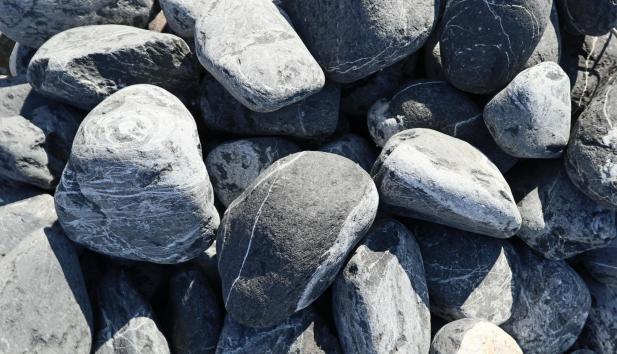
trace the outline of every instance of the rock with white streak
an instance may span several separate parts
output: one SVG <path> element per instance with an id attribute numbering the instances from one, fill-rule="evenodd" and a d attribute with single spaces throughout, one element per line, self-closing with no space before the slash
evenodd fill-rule
<path id="1" fill-rule="evenodd" d="M 617 319 L 617 289 L 606 286 L 593 281 L 586 281 L 592 297 L 592 303 L 588 318 L 584 328 L 576 344 L 595 350 L 598 353 L 617 353 Z"/>
<path id="2" fill-rule="evenodd" d="M 329 287 L 342 267 L 347 256 L 368 230 L 377 212 L 378 196 L 375 186 L 369 175 L 352 161 L 337 155 L 321 152 L 301 152 L 280 159 L 267 169 L 227 208 L 217 235 L 217 248 L 218 266 L 222 281 L 223 297 L 228 312 L 237 321 L 250 327 L 267 327 L 281 323 L 292 314 L 308 306 Z"/>
<path id="3" fill-rule="evenodd" d="M 493 354 L 497 353 L 502 354 L 524 354 L 516 342 L 516 341 L 499 327 L 489 322 L 473 319 L 462 319 L 447 324 L 438 331 L 433 340 L 431 346 L 430 354 Z"/>
<path id="4" fill-rule="evenodd" d="M 373 144 L 360 135 L 349 133 L 321 147 L 320 151 L 332 153 L 345 157 L 355 162 L 369 173 L 376 159 L 378 154 Z"/>
<path id="5" fill-rule="evenodd" d="M 606 285 L 615 289 L 617 289 L 617 239 L 615 239 L 608 247 L 594 250 L 585 253 L 580 256 L 581 264 L 593 279 L 598 282 Z"/>
<path id="6" fill-rule="evenodd" d="M 190 113 L 178 99 L 163 89 L 149 85 L 134 85 L 117 92 L 99 105 L 83 120 L 74 141 L 70 158 L 55 195 L 55 201 L 59 219 L 69 238 L 97 252 L 121 258 L 159 263 L 178 263 L 197 257 L 212 243 L 219 223 L 219 216 L 213 205 L 213 192 L 203 160 L 195 122 Z"/>
<path id="7" fill-rule="evenodd" d="M 17 77 L 18 76 L 27 74 L 28 64 L 29 66 L 30 61 L 36 52 L 36 49 L 32 48 L 16 43 L 10 55 L 9 62 L 9 68 L 11 76 Z"/>
<path id="8" fill-rule="evenodd" d="M 617 3 L 612 0 L 556 0 L 565 29 L 572 34 L 583 35 L 601 36 L 607 33 L 617 26 Z"/>
<path id="9" fill-rule="evenodd" d="M 165 17 L 169 26 L 174 33 L 184 38 L 193 38 L 195 31 L 195 24 L 201 13 L 204 10 L 209 6 L 209 2 L 205 0 L 159 0 L 161 8 L 165 15 Z"/>

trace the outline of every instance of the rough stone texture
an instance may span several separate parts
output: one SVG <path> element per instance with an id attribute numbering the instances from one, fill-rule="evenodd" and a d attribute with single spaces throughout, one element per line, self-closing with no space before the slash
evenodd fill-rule
<path id="1" fill-rule="evenodd" d="M 249 110 L 231 96 L 224 87 L 211 77 L 207 75 L 202 84 L 200 105 L 203 121 L 207 128 L 215 132 L 227 133 L 246 136 L 265 135 L 278 135 L 310 139 L 322 139 L 331 135 L 336 131 L 339 120 L 340 94 L 340 87 L 335 84 L 327 83 L 321 91 L 297 103 L 270 113 L 260 113 Z"/>
<path id="2" fill-rule="evenodd" d="M 499 146 L 506 152 L 518 158 L 555 158 L 560 156 L 568 143 L 571 121 L 570 84 L 569 79 L 565 72 L 555 62 L 544 62 L 520 72 L 502 91 L 499 91 L 484 108 L 484 120 L 491 134 Z"/>
<path id="3" fill-rule="evenodd" d="M 581 263 L 585 269 L 593 279 L 612 288 L 617 289 L 617 240 L 613 240 L 612 244 L 605 248 L 595 250 L 587 252 L 580 256 Z"/>
<path id="4" fill-rule="evenodd" d="M 25 77 L 21 76 L 20 77 L 10 78 L 0 78 L 0 118 L 20 115 L 26 117 L 30 117 L 33 110 L 42 106 L 49 104 L 49 100 L 46 99 L 32 90 L 32 88 L 27 82 Z"/>
<path id="5" fill-rule="evenodd" d="M 212 2 L 202 13 L 195 27 L 195 39 L 197 55 L 203 66 L 239 101 L 251 110 L 261 112 L 271 112 L 297 102 L 319 91 L 324 86 L 325 78 L 322 70 L 279 8 L 269 0 L 228 0 Z"/>
<path id="6" fill-rule="evenodd" d="M 362 79 L 380 70 L 397 62 L 421 48 L 434 28 L 439 10 L 440 0 L 418 0 L 408 1 L 402 0 L 390 1 L 382 0 L 360 1 L 351 0 L 337 1 L 322 0 L 308 1 L 285 0 L 284 5 L 296 29 L 329 78 L 338 82 L 348 83 Z"/>
<path id="7" fill-rule="evenodd" d="M 70 239 L 98 252 L 122 258 L 159 263 L 179 263 L 196 257 L 210 245 L 219 223 L 219 216 L 213 205 L 213 192 L 203 160 L 195 123 L 192 116 L 179 100 L 161 88 L 149 85 L 135 85 L 124 89 L 111 96 L 98 106 L 84 119 L 75 138 L 70 158 L 55 195 L 56 207 L 60 222 Z"/>
<path id="8" fill-rule="evenodd" d="M 520 164 L 507 176 L 520 212 L 522 217 L 522 227 L 516 235 L 530 247 L 548 259 L 557 260 L 568 258 L 589 250 L 607 247 L 617 235 L 615 211 L 604 207 L 591 200 L 574 185 L 567 176 L 562 160 L 551 161 L 541 160 Z"/>
<path id="9" fill-rule="evenodd" d="M 27 74 L 28 64 L 29 66 L 30 61 L 36 52 L 36 49 L 32 48 L 16 43 L 10 55 L 9 60 L 9 68 L 11 76 L 15 76 L 14 77 Z"/>
<path id="10" fill-rule="evenodd" d="M 516 342 L 516 341 L 500 328 L 489 322 L 473 319 L 462 319 L 447 324 L 438 331 L 433 340 L 431 346 L 430 354 L 493 354 L 497 353 L 502 354 L 524 354 Z"/>
<path id="11" fill-rule="evenodd" d="M 10 71 L 9 66 L 9 61 L 11 52 L 15 44 L 15 42 L 0 32 L 0 75 L 8 75 Z"/>
<path id="12" fill-rule="evenodd" d="M 534 66 L 543 62 L 550 62 L 559 63 L 560 61 L 562 48 L 559 18 L 556 4 L 557 0 L 553 0 L 553 5 L 551 11 L 549 20 L 540 41 L 529 58 L 523 68 L 529 68 Z"/>
<path id="13" fill-rule="evenodd" d="M 223 296 L 227 310 L 239 323 L 254 327 L 266 327 L 279 324 L 292 314 L 310 305 L 332 282 L 344 263 L 347 256 L 369 228 L 376 214 L 378 203 L 377 190 L 369 175 L 353 162 L 337 155 L 320 152 L 302 152 L 280 159 L 263 172 L 227 209 L 218 232 L 217 243 L 218 266 L 223 286 Z"/>
<path id="14" fill-rule="evenodd" d="M 521 218 L 508 185 L 496 166 L 478 150 L 463 141 L 429 129 L 417 128 L 404 131 L 395 135 L 386 143 L 371 172 L 379 191 L 381 204 L 389 211 L 398 215 L 430 221 L 498 238 L 507 238 L 515 234 L 520 226 Z"/>
<path id="15" fill-rule="evenodd" d="M 201 12 L 205 8 L 209 5 L 209 1 L 205 0 L 159 0 L 160 5 L 169 26 L 174 33 L 184 38 L 193 38 L 195 31 L 195 23 Z"/>
<path id="16" fill-rule="evenodd" d="M 451 321 L 463 318 L 481 319 L 497 324 L 501 324 L 510 318 L 517 295 L 523 285 L 517 275 L 517 269 L 519 262 L 515 249 L 508 241 L 485 237 L 467 232 L 429 223 L 417 223 L 413 229 L 422 253 L 430 297 L 431 311 L 444 319 Z"/>
<path id="17" fill-rule="evenodd" d="M 0 3 L 0 30 L 17 42 L 30 47 L 37 48 L 55 34 L 75 27 L 102 24 L 121 24 L 139 27 L 146 27 L 153 10 L 155 0 L 111 1 L 105 0 L 3 0 Z"/>
<path id="18" fill-rule="evenodd" d="M 92 314 L 89 300 L 77 255 L 71 242 L 62 234 L 62 230 L 57 225 L 52 228 L 38 229 L 27 237 L 6 256 L 0 260 L 0 339 L 0 353 L 90 353 Z"/>
<path id="19" fill-rule="evenodd" d="M 320 151 L 332 153 L 345 157 L 353 161 L 362 167 L 366 171 L 369 173 L 378 155 L 376 150 L 373 145 L 363 137 L 357 134 L 349 133 L 321 147 Z"/>
<path id="20" fill-rule="evenodd" d="M 578 35 L 585 35 L 600 36 L 606 34 L 612 29 L 617 26 L 617 2 L 610 0 L 556 0 L 564 27 L 568 32 Z"/>
<path id="21" fill-rule="evenodd" d="M 284 138 L 268 137 L 252 138 L 229 142 L 217 146 L 209 152 L 205 162 L 210 175 L 216 197 L 226 207 L 244 191 L 258 176 L 264 170 L 277 160 L 293 153 L 299 152 L 300 148 L 294 143 Z"/>
<path id="22" fill-rule="evenodd" d="M 246 327 L 237 322 L 229 314 L 226 318 L 216 352 L 218 354 L 242 354 L 265 353 L 289 354 L 296 353 L 325 354 L 337 354 L 341 352 L 337 339 L 332 334 L 324 322 L 310 306 L 305 310 L 298 312 L 278 325 L 261 329 Z"/>
<path id="23" fill-rule="evenodd" d="M 512 1 L 498 0 L 491 2 L 484 0 L 453 0 L 447 2 L 445 12 L 442 19 L 442 27 L 440 39 L 440 50 L 445 75 L 450 83 L 461 90 L 478 94 L 486 94 L 502 88 L 521 70 L 541 40 L 548 21 L 551 9 L 551 1 L 547 0 L 534 1 L 528 0 L 516 0 Z"/>
<path id="24" fill-rule="evenodd" d="M 599 353 L 617 353 L 617 319 L 617 290 L 593 281 L 587 281 L 592 300 L 592 304 L 587 321 L 577 343 L 583 346 L 594 350 Z"/>
<path id="25" fill-rule="evenodd" d="M 363 241 L 356 249 L 333 285 L 333 312 L 338 333 L 344 352 L 373 354 L 390 353 L 426 354 L 429 350 L 431 337 L 430 326 L 429 297 L 421 254 L 413 235 L 405 226 L 392 219 L 383 219 L 376 222 Z"/>
<path id="26" fill-rule="evenodd" d="M 104 99 L 122 88 L 137 84 L 149 84 L 156 85 L 176 93 L 186 92 L 198 76 L 189 46 L 177 36 L 149 31 L 127 26 L 115 25 L 99 25 L 75 28 L 62 32 L 48 41 L 39 49 L 31 60 L 28 69 L 28 81 L 37 91 L 85 110 L 91 110 Z"/>

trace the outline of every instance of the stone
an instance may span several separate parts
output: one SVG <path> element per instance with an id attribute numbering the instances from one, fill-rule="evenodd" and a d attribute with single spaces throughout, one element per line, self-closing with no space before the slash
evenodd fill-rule
<path id="1" fill-rule="evenodd" d="M 368 230 L 377 212 L 378 196 L 376 188 L 369 175 L 352 161 L 337 155 L 321 152 L 301 152 L 280 159 L 268 168 L 227 208 L 217 235 L 217 248 L 218 266 L 222 281 L 223 297 L 227 310 L 235 320 L 246 326 L 263 328 L 279 324 L 294 313 L 308 306 L 327 289 L 343 266 L 346 258 Z"/>
<path id="2" fill-rule="evenodd" d="M 461 319 L 447 324 L 438 331 L 433 340 L 431 346 L 430 354 L 463 354 L 467 353 L 482 354 L 491 354 L 495 353 L 506 354 L 524 354 L 516 342 L 516 341 L 500 328 L 492 323 L 475 319 Z"/>
<path id="3" fill-rule="evenodd" d="M 552 2 L 548 0 L 535 1 L 525 0 L 488 2 L 484 0 L 455 0 L 446 2 L 446 8 L 443 15 L 440 42 L 441 57 L 445 76 L 452 85 L 463 91 L 478 94 L 487 94 L 503 88 L 523 67 L 540 41 L 548 23 Z"/>
<path id="4" fill-rule="evenodd" d="M 0 118 L 16 116 L 20 115 L 26 117 L 30 117 L 33 111 L 37 108 L 49 104 L 49 100 L 36 93 L 28 83 L 25 77 L 21 76 L 20 77 L 8 78 L 0 78 Z"/>
<path id="5" fill-rule="evenodd" d="M 388 211 L 397 215 L 429 221 L 497 238 L 509 238 L 520 229 L 521 217 L 507 183 L 495 165 L 478 150 L 463 141 L 433 130 L 421 128 L 416 128 L 403 131 L 395 135 L 386 143 L 371 172 L 379 191 L 381 205 Z"/>
<path id="6" fill-rule="evenodd" d="M 202 159 L 200 144 L 194 119 L 180 101 L 164 89 L 150 85 L 134 85 L 117 92 L 98 105 L 83 121 L 74 140 L 71 155 L 55 194 L 55 201 L 60 223 L 72 240 L 94 251 L 120 258 L 166 264 L 183 262 L 196 257 L 212 243 L 219 223 L 219 216 L 213 205 L 214 198 L 208 174 Z"/>
<path id="7" fill-rule="evenodd" d="M 9 60 L 9 68 L 11 76 L 17 77 L 15 76 L 27 75 L 28 66 L 32 58 L 36 52 L 36 49 L 32 48 L 16 43 L 10 55 Z"/>
<path id="8" fill-rule="evenodd" d="M 542 161 L 531 161 L 517 165 L 513 171 L 507 176 L 520 212 L 522 217 L 522 225 L 516 236 L 521 239 L 531 248 L 547 259 L 558 260 L 569 258 L 586 251 L 606 247 L 617 237 L 615 211 L 604 207 L 590 199 L 575 186 L 569 179 L 562 160 Z"/>
<path id="9" fill-rule="evenodd" d="M 284 0 L 284 6 L 296 29 L 330 79 L 342 83 L 350 83 L 364 78 L 401 60 L 419 50 L 424 44 L 435 26 L 441 0 L 392 1 L 378 0 L 367 2 L 348 0 L 335 2 L 326 0 L 306 1 Z"/>
<path id="10" fill-rule="evenodd" d="M 349 133 L 321 147 L 320 151 L 336 154 L 347 158 L 353 161 L 366 171 L 370 172 L 371 169 L 378 155 L 378 154 L 373 145 L 365 138 L 357 134 Z"/>
<path id="11" fill-rule="evenodd" d="M 187 92 L 198 75 L 195 63 L 188 45 L 180 38 L 174 35 L 155 32 L 122 25 L 99 25 L 81 27 L 64 31 L 50 39 L 39 49 L 31 60 L 28 69 L 28 80 L 35 90 L 47 96 L 85 110 L 91 110 L 108 96 L 127 86 L 138 84 L 152 84 L 176 93 Z"/>
<path id="12" fill-rule="evenodd" d="M 39 189 L 33 186 L 17 182 L 4 179 L 0 177 L 0 207 L 42 194 L 44 192 Z"/>
<path id="13" fill-rule="evenodd" d="M 163 12 L 164 11 L 159 11 L 157 15 L 152 18 L 152 19 L 148 24 L 147 29 L 151 31 L 158 32 L 166 32 L 167 24 L 167 20 Z"/>
<path id="14" fill-rule="evenodd" d="M 519 158 L 539 158 L 546 159 L 560 157 L 568 143 L 571 121 L 570 86 L 569 78 L 556 62 L 543 62 L 521 72 L 502 90 L 495 95 L 487 104 L 484 109 L 484 120 L 491 134 L 499 146 L 507 153 Z"/>
<path id="15" fill-rule="evenodd" d="M 549 62 L 560 63 L 562 46 L 561 41 L 561 33 L 558 13 L 556 4 L 559 0 L 554 0 L 551 10 L 550 17 L 543 34 L 538 44 L 525 64 L 523 68 L 529 68 L 544 62 Z"/>
<path id="16" fill-rule="evenodd" d="M 259 175 L 263 171 L 278 159 L 300 151 L 299 147 L 294 143 L 284 138 L 274 137 L 260 137 L 232 141 L 217 146 L 209 152 L 205 161 L 206 167 L 209 172 L 215 194 L 218 200 L 226 207 L 244 191 Z"/>
<path id="17" fill-rule="evenodd" d="M 195 24 L 202 11 L 202 8 L 209 6 L 209 2 L 205 0 L 159 0 L 161 8 L 167 20 L 167 22 L 172 32 L 183 38 L 193 38 L 195 33 Z"/>
<path id="18" fill-rule="evenodd" d="M 592 300 L 592 304 L 587 321 L 577 343 L 593 350 L 599 353 L 613 353 L 617 352 L 617 343 L 614 338 L 617 338 L 617 289 L 612 288 L 592 281 L 587 281 Z"/>
<path id="19" fill-rule="evenodd" d="M 39 47 L 50 38 L 56 34 L 75 27 L 103 24 L 116 24 L 140 27 L 146 27 L 155 7 L 155 0 L 138 0 L 126 2 L 103 0 L 91 0 L 87 1 L 77 0 L 1 0 L 0 5 L 0 30 L 18 43 L 35 48 Z"/>
<path id="20" fill-rule="evenodd" d="M 569 354 L 595 354 L 597 353 L 591 350 L 585 349 L 580 349 L 578 350 L 573 351 Z"/>
<path id="21" fill-rule="evenodd" d="M 228 91 L 234 97 L 249 109 L 259 112 L 272 112 L 302 100 L 321 90 L 326 80 L 322 70 L 279 8 L 269 0 L 228 0 L 212 2 L 202 13 L 196 24 L 195 31 L 196 52 L 200 62 Z"/>
<path id="22" fill-rule="evenodd" d="M 91 349 L 92 312 L 77 254 L 71 242 L 64 236 L 60 227 L 56 223 L 55 227 L 40 228 L 25 238 L 0 261 L 0 310 L 2 317 L 0 324 L 0 352 L 7 353 L 76 353 L 89 354 Z"/>
<path id="23" fill-rule="evenodd" d="M 9 61 L 12 50 L 15 45 L 15 42 L 0 32 L 0 75 L 8 75 L 10 71 L 9 66 Z"/>
<path id="24" fill-rule="evenodd" d="M 439 40 L 440 36 L 440 31 L 436 29 L 431 35 L 428 40 L 423 49 L 423 58 L 425 70 L 426 77 L 430 79 L 437 80 L 445 81 L 446 79 L 445 75 L 443 71 L 443 65 L 441 57 L 441 53 Z"/>
<path id="25" fill-rule="evenodd" d="M 349 353 L 428 353 L 431 339 L 430 326 L 429 298 L 422 259 L 418 245 L 412 233 L 404 226 L 393 219 L 383 219 L 376 222 L 360 245 L 356 249 L 333 285 L 332 298 L 332 308 L 337 330 L 344 352 Z"/>
<path id="26" fill-rule="evenodd" d="M 565 29 L 569 32 L 576 35 L 583 35 L 600 36 L 606 34 L 617 26 L 617 3 L 610 0 L 556 0 Z"/>
<path id="27" fill-rule="evenodd" d="M 617 240 L 613 240 L 613 242 L 607 247 L 586 252 L 579 257 L 583 267 L 595 281 L 613 288 L 617 290 Z"/>

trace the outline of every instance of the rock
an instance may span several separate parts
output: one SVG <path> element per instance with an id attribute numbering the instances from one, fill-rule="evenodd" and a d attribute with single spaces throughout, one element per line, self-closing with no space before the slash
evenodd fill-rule
<path id="1" fill-rule="evenodd" d="M 607 33 L 617 26 L 617 3 L 610 0 L 556 0 L 565 29 L 569 32 L 576 35 L 583 35 L 600 36 Z"/>
<path id="2" fill-rule="evenodd" d="M 430 79 L 437 80 L 447 80 L 443 71 L 443 65 L 441 57 L 441 53 L 439 40 L 440 36 L 440 31 L 436 29 L 431 35 L 428 40 L 423 49 L 423 57 L 426 77 Z"/>
<path id="3" fill-rule="evenodd" d="M 554 0 L 551 10 L 550 17 L 545 30 L 538 44 L 524 66 L 524 68 L 529 68 L 544 62 L 550 62 L 559 63 L 561 58 L 561 51 L 562 47 L 560 26 L 558 13 L 556 4 L 559 0 Z"/>
<path id="4" fill-rule="evenodd" d="M 197 21 L 195 29 L 196 50 L 200 62 L 234 97 L 249 109 L 259 112 L 271 112 L 300 101 L 321 90 L 325 82 L 325 78 L 321 69 L 278 7 L 269 0 L 229 0 L 222 2 L 213 2 Z"/>
<path id="5" fill-rule="evenodd" d="M 530 247 L 547 259 L 556 260 L 566 259 L 589 250 L 606 247 L 617 237 L 615 211 L 604 207 L 591 200 L 570 181 L 561 160 L 555 161 L 540 160 L 522 164 L 516 167 L 508 178 L 522 217 L 522 227 L 516 235 Z"/>
<path id="6" fill-rule="evenodd" d="M 9 59 L 13 48 L 15 44 L 15 42 L 0 32 L 0 75 L 8 75 L 10 70 L 9 69 Z"/>
<path id="7" fill-rule="evenodd" d="M 560 156 L 568 143 L 570 131 L 571 108 L 570 103 L 570 89 L 568 75 L 554 62 L 544 62 L 520 72 L 502 91 L 499 91 L 484 108 L 484 120 L 491 134 L 499 146 L 506 152 L 518 158 L 555 158 Z"/>
<path id="8" fill-rule="evenodd" d="M 167 26 L 167 20 L 164 15 L 163 11 L 160 11 L 149 23 L 147 27 L 148 30 L 156 32 L 164 32 Z"/>
<path id="9" fill-rule="evenodd" d="M 227 310 L 236 321 L 251 327 L 267 327 L 279 324 L 292 314 L 308 306 L 329 287 L 342 267 L 347 256 L 369 228 L 376 214 L 378 203 L 377 191 L 368 174 L 352 161 L 334 154 L 319 152 L 302 152 L 282 158 L 261 173 L 259 177 L 227 208 L 217 236 L 217 248 L 218 266 L 223 286 L 223 296 Z"/>
<path id="10" fill-rule="evenodd" d="M 353 161 L 362 167 L 366 171 L 369 173 L 378 155 L 374 148 L 373 144 L 369 143 L 365 138 L 356 134 L 350 133 L 344 135 L 338 139 L 327 144 L 321 147 L 320 151 L 336 154 L 347 158 Z"/>
<path id="11" fill-rule="evenodd" d="M 33 111 L 37 108 L 49 104 L 49 100 L 46 99 L 32 90 L 32 88 L 27 82 L 25 77 L 16 77 L 14 78 L 0 78 L 0 119 L 19 115 L 26 117 L 30 117 Z"/>
<path id="12" fill-rule="evenodd" d="M 430 129 L 417 128 L 404 131 L 395 135 L 386 143 L 371 172 L 379 191 L 381 204 L 389 211 L 397 215 L 430 221 L 497 238 L 507 238 L 515 234 L 520 227 L 521 219 L 509 187 L 498 169 L 482 153 L 465 142 Z"/>
<path id="13" fill-rule="evenodd" d="M 352 255 L 333 285 L 333 313 L 341 344 L 345 353 L 427 353 L 430 346 L 430 323 L 429 298 L 422 260 L 422 256 L 412 233 L 400 223 L 392 219 L 384 219 L 376 222 L 365 238 Z"/>
<path id="14" fill-rule="evenodd" d="M 492 323 L 480 320 L 472 319 L 462 319 L 447 324 L 438 331 L 432 342 L 430 354 L 462 354 L 466 353 L 485 354 L 491 354 L 495 353 L 506 354 L 524 354 L 516 342 L 516 341 L 500 328 Z"/>
<path id="15" fill-rule="evenodd" d="M 178 354 L 201 353 L 214 353 L 216 348 L 224 318 L 224 312 L 220 306 L 218 297 L 199 269 L 190 268 L 185 270 L 181 270 L 172 276 L 169 287 L 170 291 L 169 297 L 173 321 L 171 340 L 173 351 Z"/>
<path id="16" fill-rule="evenodd" d="M 12 181 L 5 180 L 2 178 L 0 178 L 0 207 L 13 203 L 35 196 L 39 195 L 43 193 L 41 190 L 30 185 L 25 184 Z"/>
<path id="17" fill-rule="evenodd" d="M 431 312 L 449 321 L 465 318 L 482 319 L 498 325 L 508 320 L 512 314 L 517 295 L 523 285 L 517 274 L 519 260 L 513 246 L 508 242 L 434 224 L 424 223 L 417 223 L 413 229 L 422 253 L 430 297 Z"/>
<path id="18" fill-rule="evenodd" d="M 155 7 L 155 0 L 140 0 L 118 3 L 118 1 L 100 0 L 91 0 L 87 1 L 77 0 L 1 0 L 0 5 L 0 30 L 17 42 L 30 47 L 37 48 L 50 38 L 56 34 L 75 27 L 103 24 L 119 24 L 145 28 Z"/>
<path id="19" fill-rule="evenodd" d="M 260 329 L 243 326 L 228 315 L 226 318 L 216 352 L 218 354 L 232 353 L 236 354 L 263 353 L 276 353 L 285 354 L 290 353 L 333 354 L 341 353 L 337 339 L 331 333 L 323 321 L 311 307 L 291 316 L 278 325 Z"/>
<path id="20" fill-rule="evenodd" d="M 285 0 L 284 5 L 296 29 L 313 55 L 324 69 L 328 78 L 338 82 L 349 83 L 362 79 L 386 67 L 390 66 L 420 49 L 435 26 L 440 4 L 439 0 L 388 1 L 376 0 L 369 2 L 361 2 L 349 0 L 334 2 L 326 0 L 306 1 Z"/>
<path id="21" fill-rule="evenodd" d="M 615 339 L 617 335 L 617 289 L 611 289 L 610 287 L 591 281 L 587 282 L 592 298 L 592 303 L 588 318 L 584 328 L 578 340 L 579 344 L 592 349 L 600 353 L 613 353 L 617 352 L 617 343 Z"/>
<path id="22" fill-rule="evenodd" d="M 595 281 L 599 282 L 615 289 L 617 289 L 617 241 L 615 239 L 608 247 L 594 250 L 585 253 L 580 256 L 581 263 L 584 268 Z"/>
<path id="23" fill-rule="evenodd" d="M 284 138 L 270 137 L 260 137 L 233 141 L 219 145 L 209 152 L 205 162 L 210 175 L 216 197 L 226 207 L 244 191 L 258 176 L 264 170 L 277 160 L 293 153 L 299 152 L 300 148 L 294 143 Z"/>
<path id="24" fill-rule="evenodd" d="M 546 0 L 536 1 L 525 0 L 488 2 L 483 0 L 455 0 L 447 2 L 442 21 L 440 44 L 441 57 L 445 75 L 450 83 L 461 90 L 478 94 L 488 94 L 504 87 L 523 67 L 540 41 L 547 25 L 551 9 L 551 1 Z"/>
<path id="25" fill-rule="evenodd" d="M 591 350 L 585 349 L 580 349 L 572 352 L 569 354 L 595 354 L 597 353 Z"/>
<path id="26" fill-rule="evenodd" d="M 100 25 L 75 28 L 63 32 L 50 39 L 36 52 L 28 67 L 28 81 L 38 91 L 48 96 L 86 110 L 90 110 L 113 93 L 127 86 L 138 84 L 152 84 L 177 93 L 188 91 L 198 75 L 189 46 L 181 39 L 173 35 L 154 32 L 122 25 Z"/>
<path id="27" fill-rule="evenodd" d="M 11 76 L 17 77 L 15 76 L 27 75 L 28 66 L 32 58 L 36 52 L 36 49 L 21 45 L 18 43 L 16 43 L 10 55 L 9 62 L 9 67 Z"/>
<path id="28" fill-rule="evenodd" d="M 92 314 L 89 300 L 77 255 L 73 246 L 63 234 L 61 229 L 57 226 L 38 229 L 24 239 L 8 254 L 0 260 L 0 309 L 2 316 L 0 323 L 0 353 L 90 353 L 91 341 Z"/>
<path id="29" fill-rule="evenodd" d="M 124 89 L 109 97 L 92 111 L 83 121 L 73 144 L 71 155 L 55 195 L 56 207 L 60 221 L 69 238 L 97 252 L 126 259 L 139 260 L 157 263 L 179 263 L 196 257 L 210 245 L 219 223 L 219 216 L 214 208 L 212 188 L 203 161 L 195 123 L 191 115 L 177 98 L 160 88 L 149 85 L 135 85 Z"/>
<path id="30" fill-rule="evenodd" d="M 168 24 L 172 31 L 179 36 L 185 38 L 193 38 L 195 31 L 195 24 L 202 11 L 202 9 L 209 5 L 208 1 L 204 0 L 159 0 L 162 9 L 165 15 Z"/>

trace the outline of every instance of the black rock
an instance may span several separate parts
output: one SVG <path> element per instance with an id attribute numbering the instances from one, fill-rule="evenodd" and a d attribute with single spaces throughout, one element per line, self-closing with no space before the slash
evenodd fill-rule
<path id="1" fill-rule="evenodd" d="M 617 290 L 617 240 L 614 240 L 608 247 L 590 251 L 581 255 L 580 258 L 582 265 L 592 278 L 596 281 L 611 287 Z"/>
<path id="2" fill-rule="evenodd" d="M 617 319 L 617 289 L 591 281 L 586 281 L 591 294 L 592 303 L 588 318 L 584 328 L 578 340 L 577 344 L 594 350 L 598 353 L 617 353 Z"/>
<path id="3" fill-rule="evenodd" d="M 321 147 L 320 151 L 336 154 L 347 158 L 353 161 L 362 167 L 366 171 L 369 173 L 378 155 L 378 153 L 373 144 L 361 136 L 353 133 L 349 133 Z"/>
<path id="4" fill-rule="evenodd" d="M 584 35 L 600 36 L 607 33 L 617 26 L 617 3 L 611 0 L 555 0 L 558 5 L 562 21 L 566 30 L 573 34 Z"/>
<path id="5" fill-rule="evenodd" d="M 528 68 L 544 62 L 550 62 L 559 63 L 561 58 L 562 48 L 562 37 L 561 33 L 558 13 L 556 4 L 559 0 L 553 0 L 553 5 L 551 9 L 550 18 L 548 22 L 540 41 L 529 58 L 523 68 Z"/>

